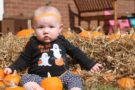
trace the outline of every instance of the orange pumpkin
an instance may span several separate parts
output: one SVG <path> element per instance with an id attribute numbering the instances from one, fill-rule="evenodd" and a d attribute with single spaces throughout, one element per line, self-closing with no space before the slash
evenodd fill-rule
<path id="1" fill-rule="evenodd" d="M 19 76 L 15 71 L 13 74 L 10 74 L 6 75 L 3 81 L 4 81 L 5 85 L 10 86 L 12 81 L 14 83 L 16 84 L 14 85 L 18 85 L 21 78 L 20 74 Z"/>
<path id="2" fill-rule="evenodd" d="M 117 32 L 118 33 L 114 33 L 112 34 L 107 36 L 107 39 L 111 42 L 117 40 L 121 38 L 121 34 L 119 28 Z"/>
<path id="3" fill-rule="evenodd" d="M 22 87 L 18 86 L 13 86 L 9 87 L 6 87 L 5 90 L 26 90 Z"/>
<path id="4" fill-rule="evenodd" d="M 3 69 L 0 69 L 0 80 L 3 80 L 4 76 L 4 72 Z"/>
<path id="5" fill-rule="evenodd" d="M 92 36 L 91 35 L 92 39 L 100 38 L 104 36 L 105 35 L 101 32 L 97 31 L 93 31 L 91 32 Z"/>
<path id="6" fill-rule="evenodd" d="M 63 88 L 62 82 L 58 77 L 54 77 L 48 76 L 50 77 L 45 78 L 42 80 L 40 86 L 41 84 L 41 88 L 42 87 L 46 90 L 62 90 Z"/>
<path id="7" fill-rule="evenodd" d="M 5 86 L 5 85 L 1 80 L 0 82 L 0 88 L 4 88 Z"/>
<path id="8" fill-rule="evenodd" d="M 130 30 L 130 35 L 129 33 L 130 39 L 135 40 L 135 32 L 133 28 Z"/>
<path id="9" fill-rule="evenodd" d="M 79 27 L 81 31 L 79 34 L 80 37 L 85 39 L 90 38 L 91 38 L 91 34 L 90 31 L 85 30 L 81 27 Z"/>
<path id="10" fill-rule="evenodd" d="M 34 30 L 32 29 L 24 29 L 20 31 L 16 34 L 17 37 L 22 38 L 30 37 L 34 32 Z"/>
<path id="11" fill-rule="evenodd" d="M 135 85 L 135 83 L 133 79 L 129 77 L 124 77 L 126 78 L 122 78 L 118 80 L 118 84 L 121 88 L 128 89 L 133 89 Z"/>
<path id="12" fill-rule="evenodd" d="M 79 33 L 79 36 L 82 38 L 86 38 L 84 39 L 88 38 L 91 38 L 91 34 L 90 31 L 83 31 Z"/>

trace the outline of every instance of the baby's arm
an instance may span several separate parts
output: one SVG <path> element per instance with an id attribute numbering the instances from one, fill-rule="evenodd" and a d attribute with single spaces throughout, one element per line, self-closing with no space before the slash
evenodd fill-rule
<path id="1" fill-rule="evenodd" d="M 100 71 L 103 66 L 100 64 L 95 62 L 95 61 L 88 57 L 87 56 L 82 50 L 77 47 L 76 47 L 67 40 L 65 38 L 61 37 L 60 36 L 61 41 L 65 48 L 67 53 L 68 54 L 74 59 L 72 60 L 76 60 L 79 64 L 82 64 L 80 65 L 86 68 L 84 69 L 90 70 L 92 72 L 96 72 Z"/>
<path id="2" fill-rule="evenodd" d="M 26 68 L 28 65 L 31 59 L 32 48 L 31 47 L 32 44 L 30 43 L 33 41 L 29 41 L 26 46 L 24 50 L 17 59 L 17 60 L 8 67 L 7 66 L 4 70 L 4 73 L 7 74 L 13 73 L 14 70 L 19 71 L 20 71 Z"/>

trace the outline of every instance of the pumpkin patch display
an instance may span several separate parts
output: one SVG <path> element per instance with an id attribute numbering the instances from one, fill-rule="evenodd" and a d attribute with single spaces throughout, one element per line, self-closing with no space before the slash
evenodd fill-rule
<path id="1" fill-rule="evenodd" d="M 20 31 L 15 35 L 20 38 L 25 38 L 30 37 L 33 33 L 34 35 L 34 30 L 32 29 L 24 29 Z"/>
<path id="2" fill-rule="evenodd" d="M 62 81 L 57 77 L 51 77 L 49 73 L 48 76 L 48 77 L 43 79 L 41 82 L 41 84 L 40 84 L 43 89 L 44 87 L 44 90 L 62 90 L 63 88 Z"/>

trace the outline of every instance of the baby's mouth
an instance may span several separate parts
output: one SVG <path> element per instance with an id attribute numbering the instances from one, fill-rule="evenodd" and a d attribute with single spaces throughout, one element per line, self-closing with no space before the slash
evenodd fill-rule
<path id="1" fill-rule="evenodd" d="M 50 38 L 48 36 L 44 36 L 44 40 L 49 40 Z"/>

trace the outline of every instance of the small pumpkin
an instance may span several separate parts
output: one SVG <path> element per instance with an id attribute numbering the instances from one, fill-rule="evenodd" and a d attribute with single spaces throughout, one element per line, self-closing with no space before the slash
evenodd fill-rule
<path id="1" fill-rule="evenodd" d="M 22 87 L 18 86 L 13 86 L 15 87 L 6 87 L 5 90 L 26 90 Z"/>
<path id="2" fill-rule="evenodd" d="M 62 81 L 57 77 L 51 77 L 51 76 L 48 72 L 48 77 L 43 79 L 41 82 L 41 84 L 40 84 L 42 88 L 44 88 L 46 90 L 62 90 L 63 88 Z"/>
<path id="3" fill-rule="evenodd" d="M 11 82 L 9 87 L 6 87 L 5 90 L 25 90 L 23 87 L 15 85 L 15 83 L 13 82 Z"/>
<path id="4" fill-rule="evenodd" d="M 107 36 L 107 39 L 111 42 L 117 40 L 121 38 L 121 33 L 119 29 L 118 29 L 117 33 L 113 33 L 113 34 Z"/>
<path id="5" fill-rule="evenodd" d="M 133 79 L 129 77 L 125 77 L 123 78 L 122 78 L 118 80 L 118 84 L 121 88 L 128 89 L 133 89 L 135 85 L 135 83 Z"/>
<path id="6" fill-rule="evenodd" d="M 80 37 L 85 39 L 89 38 L 87 39 L 91 38 L 91 32 L 83 29 L 82 27 L 78 27 L 82 30 L 81 31 L 79 34 Z"/>
<path id="7" fill-rule="evenodd" d="M 0 88 L 5 88 L 5 83 L 4 85 L 3 81 L 0 81 Z"/>
<path id="8" fill-rule="evenodd" d="M 15 35 L 20 38 L 25 38 L 30 37 L 33 33 L 34 35 L 34 30 L 32 29 L 24 29 L 20 31 Z"/>
<path id="9" fill-rule="evenodd" d="M 88 38 L 91 38 L 91 34 L 90 31 L 83 31 L 79 33 L 79 36 L 82 38 L 86 38 L 84 39 Z"/>
<path id="10" fill-rule="evenodd" d="M 6 75 L 3 81 L 4 81 L 5 85 L 10 86 L 11 82 L 15 83 L 15 85 L 18 85 L 21 78 L 21 76 L 16 73 L 16 71 L 12 74 L 10 74 Z"/>
<path id="11" fill-rule="evenodd" d="M 4 72 L 3 69 L 0 69 L 0 80 L 3 80 L 4 76 Z"/>
<path id="12" fill-rule="evenodd" d="M 91 35 L 92 39 L 100 38 L 104 36 L 105 35 L 101 32 L 97 31 L 92 31 L 91 33 L 92 37 Z"/>
<path id="13" fill-rule="evenodd" d="M 130 36 L 130 39 L 135 40 L 135 32 L 133 28 L 131 28 L 129 36 Z"/>

